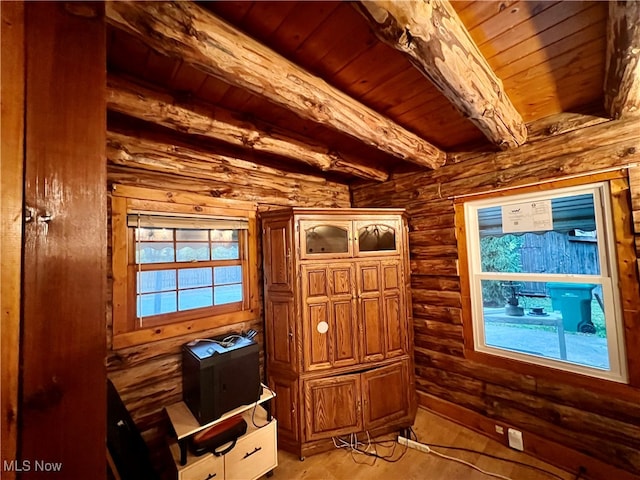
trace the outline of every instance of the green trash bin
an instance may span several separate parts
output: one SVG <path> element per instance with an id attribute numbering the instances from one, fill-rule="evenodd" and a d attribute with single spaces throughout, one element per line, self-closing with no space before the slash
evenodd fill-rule
<path id="1" fill-rule="evenodd" d="M 588 333 L 595 333 L 595 328 L 591 319 L 591 311 L 592 291 L 598 285 L 590 284 L 564 283 L 548 283 L 547 286 L 551 298 L 553 310 L 558 310 L 562 313 L 563 325 L 565 331 L 581 332 Z"/>

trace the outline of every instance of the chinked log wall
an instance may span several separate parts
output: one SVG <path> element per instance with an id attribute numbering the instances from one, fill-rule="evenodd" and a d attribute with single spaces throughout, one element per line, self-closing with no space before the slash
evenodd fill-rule
<path id="1" fill-rule="evenodd" d="M 349 187 L 314 176 L 289 173 L 225 155 L 216 154 L 215 150 L 206 149 L 187 144 L 172 135 L 147 132 L 133 132 L 109 126 L 107 138 L 108 178 L 109 184 L 115 183 L 153 188 L 173 192 L 187 192 L 222 198 L 250 201 L 260 204 L 261 209 L 286 205 L 310 207 L 350 207 Z M 162 408 L 182 399 L 181 380 L 181 345 L 196 337 L 209 337 L 252 328 L 259 332 L 259 343 L 263 342 L 263 323 L 262 314 L 252 321 L 229 325 L 216 329 L 113 351 L 111 344 L 112 320 L 110 302 L 107 317 L 108 373 L 151 450 L 160 469 L 167 467 L 161 460 L 167 427 Z M 109 247 L 109 270 L 111 263 L 111 248 Z M 263 263 L 260 258 L 255 261 L 260 267 Z"/>
<path id="2" fill-rule="evenodd" d="M 578 467 L 587 455 L 636 475 L 640 475 L 640 390 L 622 385 L 610 394 L 591 390 L 588 385 L 576 387 L 552 378 L 540 378 L 480 364 L 465 358 L 461 314 L 460 279 L 458 275 L 453 196 L 518 186 L 640 162 L 640 121 L 606 122 L 596 119 L 560 118 L 530 128 L 533 142 L 511 152 L 452 155 L 445 167 L 426 173 L 401 175 L 381 185 L 363 184 L 352 187 L 353 207 L 395 206 L 407 208 L 410 220 L 410 239 L 417 381 L 420 403 L 503 441 L 493 430 L 494 423 L 513 426 L 525 432 L 525 447 L 530 438 L 545 439 L 582 453 L 577 455 L 564 448 L 544 448 L 539 442 L 532 451 L 561 466 Z M 640 247 L 640 167 L 632 167 L 629 172 L 634 220 L 636 253 L 631 246 L 629 277 L 637 278 L 635 268 Z M 625 311 L 632 322 L 626 333 L 631 345 L 638 345 L 640 328 L 639 311 Z M 590 466 L 592 478 L 602 478 L 610 474 L 603 462 Z M 638 289 L 637 280 L 632 280 L 625 288 Z"/>

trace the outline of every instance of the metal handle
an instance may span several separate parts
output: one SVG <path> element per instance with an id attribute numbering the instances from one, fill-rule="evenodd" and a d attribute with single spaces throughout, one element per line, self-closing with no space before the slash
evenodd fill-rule
<path id="1" fill-rule="evenodd" d="M 256 453 L 262 449 L 262 447 L 255 447 L 255 448 L 252 452 L 248 453 L 247 452 L 243 458 L 243 459 L 247 459 L 246 458 L 251 456 Z"/>
<path id="2" fill-rule="evenodd" d="M 36 212 L 34 208 L 27 206 L 25 207 L 24 218 L 24 222 L 26 223 L 30 223 L 34 221 Z"/>
<path id="3" fill-rule="evenodd" d="M 46 211 L 42 214 L 38 214 L 37 210 L 34 208 L 26 205 L 24 213 L 24 223 L 32 223 L 36 218 L 38 222 L 46 223 L 48 224 L 53 218 L 52 214 Z"/>

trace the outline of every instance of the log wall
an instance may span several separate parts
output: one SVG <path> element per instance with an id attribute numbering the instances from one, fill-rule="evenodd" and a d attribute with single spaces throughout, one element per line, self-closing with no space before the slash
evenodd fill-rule
<path id="1" fill-rule="evenodd" d="M 250 161 L 217 154 L 213 151 L 184 143 L 178 138 L 170 135 L 160 136 L 146 132 L 126 133 L 110 124 L 107 136 L 108 182 L 159 189 L 165 191 L 194 193 L 219 198 L 251 201 L 259 204 L 259 210 L 285 206 L 326 207 L 350 207 L 350 199 L 348 186 L 311 175 L 291 174 L 282 170 L 260 166 Z M 164 446 L 168 426 L 162 408 L 182 399 L 181 378 L 181 346 L 193 338 L 208 337 L 252 328 L 259 332 L 257 339 L 263 345 L 263 314 L 250 321 L 129 348 L 114 350 L 111 343 L 112 322 L 110 289 L 107 317 L 108 373 L 154 456 L 154 461 L 160 470 L 168 472 Z M 257 260 L 260 280 L 262 260 L 260 256 Z M 111 268 L 111 248 L 109 244 L 109 271 Z M 265 354 L 261 348 L 261 364 Z"/>
<path id="2" fill-rule="evenodd" d="M 410 242 L 417 383 L 420 403 L 471 427 L 496 437 L 495 425 L 512 426 L 524 432 L 526 450 L 560 466 L 574 470 L 583 464 L 592 478 L 605 478 L 609 464 L 619 473 L 615 478 L 632 478 L 640 472 L 640 389 L 618 384 L 608 392 L 602 381 L 583 380 L 579 386 L 551 376 L 534 376 L 496 365 L 489 366 L 467 358 L 463 342 L 462 308 L 453 197 L 525 185 L 636 164 L 640 161 L 640 125 L 637 120 L 629 122 L 578 122 L 587 127 L 575 129 L 558 117 L 550 129 L 548 123 L 539 127 L 546 129 L 546 136 L 541 136 L 534 124 L 531 128 L 533 142 L 511 152 L 451 155 L 446 166 L 431 172 L 400 175 L 381 185 L 361 184 L 352 187 L 353 207 L 406 207 L 410 221 Z M 637 345 L 640 328 L 637 299 L 640 295 L 637 280 L 638 271 L 632 268 L 624 274 L 625 289 L 630 289 L 635 307 L 625 304 L 626 336 L 631 345 Z M 637 265 L 640 248 L 640 167 L 628 169 L 635 233 L 635 251 L 631 255 L 631 266 Z M 630 371 L 639 371 L 632 364 L 638 357 L 630 351 Z M 549 441 L 573 449 L 573 454 L 565 448 L 549 448 Z M 597 460 L 587 465 L 590 456 Z M 629 225 L 629 237 L 634 236 Z"/>

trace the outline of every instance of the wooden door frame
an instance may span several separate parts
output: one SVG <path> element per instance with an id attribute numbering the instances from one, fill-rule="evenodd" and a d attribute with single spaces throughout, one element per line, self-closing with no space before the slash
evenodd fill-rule
<path id="1" fill-rule="evenodd" d="M 24 226 L 24 254 L 22 272 L 19 398 L 20 407 L 17 456 L 34 467 L 37 461 L 60 465 L 61 473 L 55 477 L 104 479 L 106 475 L 106 267 L 107 245 L 106 136 L 106 29 L 103 2 L 25 2 L 25 66 L 24 193 L 25 203 L 34 210 L 34 219 Z"/>
<path id="2" fill-rule="evenodd" d="M 1 278 L 1 306 L 0 349 L 1 383 L 0 440 L 2 460 L 12 461 L 17 458 L 19 344 L 20 332 L 20 284 L 21 280 L 23 192 L 24 88 L 25 41 L 24 2 L 0 2 L 1 72 L 1 130 L 2 160 L 0 174 L 2 194 L 2 202 L 0 222 L 2 231 L 0 249 L 2 261 Z M 1 476 L 9 480 L 15 479 L 15 471 L 4 471 Z"/>

